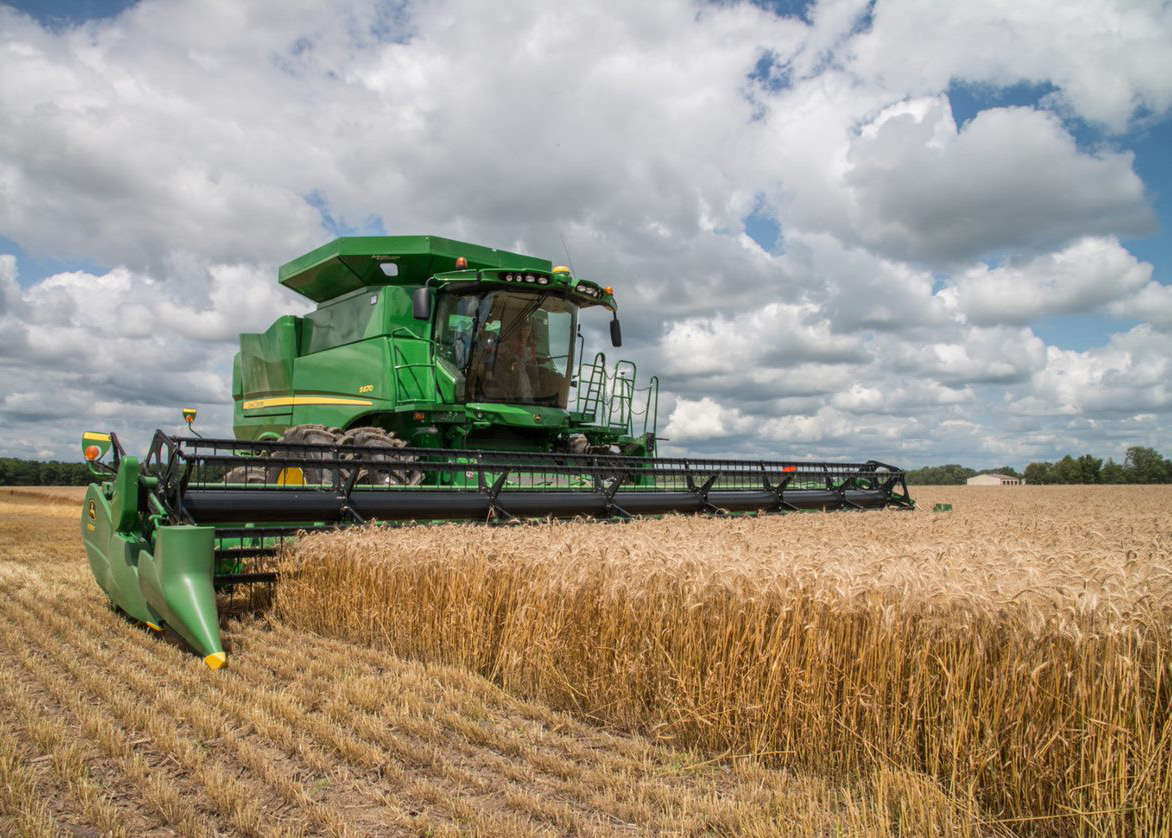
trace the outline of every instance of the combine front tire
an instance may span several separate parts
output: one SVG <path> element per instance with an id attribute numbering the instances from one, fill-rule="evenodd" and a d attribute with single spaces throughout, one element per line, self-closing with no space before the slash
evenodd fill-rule
<path id="1" fill-rule="evenodd" d="M 375 427 L 357 427 L 343 433 L 337 440 L 339 445 L 364 448 L 360 456 L 368 462 L 386 463 L 387 466 L 363 466 L 357 475 L 356 483 L 378 486 L 405 485 L 419 485 L 423 480 L 423 472 L 411 466 L 416 457 L 396 453 L 398 449 L 405 447 L 405 442 L 386 430 Z"/>
<path id="2" fill-rule="evenodd" d="M 266 470 L 258 467 L 238 466 L 230 470 L 225 474 L 224 481 L 228 484 L 255 484 L 262 485 L 267 482 Z"/>
<path id="3" fill-rule="evenodd" d="M 298 482 L 295 475 L 291 473 L 293 469 L 300 468 L 302 473 L 301 478 L 306 485 L 318 485 L 332 482 L 333 476 L 331 470 L 313 467 L 312 463 L 320 460 L 329 455 L 319 451 L 307 450 L 296 455 L 300 463 L 273 470 L 270 479 L 274 482 Z M 327 427 L 321 424 L 306 424 L 287 428 L 279 442 L 308 445 L 336 445 L 339 441 L 340 429 Z"/>
<path id="4" fill-rule="evenodd" d="M 278 441 L 282 443 L 311 446 L 351 446 L 365 450 L 360 452 L 338 451 L 336 455 L 343 459 L 361 458 L 364 462 L 356 478 L 356 483 L 376 486 L 419 485 L 423 480 L 423 472 L 411 466 L 416 458 L 396 452 L 407 444 L 388 431 L 375 427 L 358 427 L 345 431 L 320 424 L 305 424 L 288 428 Z M 225 478 L 228 483 L 262 484 L 266 483 L 319 485 L 332 483 L 334 470 L 313 465 L 323 459 L 335 456 L 334 451 L 307 448 L 303 451 L 274 452 L 273 456 L 285 461 L 280 465 L 271 465 L 262 470 L 256 467 L 238 467 L 229 471 Z"/>

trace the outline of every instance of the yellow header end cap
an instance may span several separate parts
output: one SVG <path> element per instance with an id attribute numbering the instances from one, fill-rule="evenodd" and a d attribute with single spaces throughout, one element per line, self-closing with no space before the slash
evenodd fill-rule
<path id="1" fill-rule="evenodd" d="M 281 470 L 278 476 L 277 485 L 305 485 L 304 471 L 298 467 L 286 467 Z"/>
<path id="2" fill-rule="evenodd" d="M 207 656 L 204 660 L 206 665 L 212 670 L 217 670 L 224 666 L 226 662 L 226 653 L 221 651 Z"/>

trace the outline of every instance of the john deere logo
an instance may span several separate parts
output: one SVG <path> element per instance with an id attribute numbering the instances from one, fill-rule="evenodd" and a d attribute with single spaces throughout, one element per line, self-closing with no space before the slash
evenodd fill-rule
<path id="1" fill-rule="evenodd" d="M 539 423 L 543 422 L 543 415 L 539 413 L 534 413 L 533 416 L 535 423 Z"/>
<path id="2" fill-rule="evenodd" d="M 91 499 L 88 504 L 88 515 L 90 519 L 96 519 L 96 502 Z"/>

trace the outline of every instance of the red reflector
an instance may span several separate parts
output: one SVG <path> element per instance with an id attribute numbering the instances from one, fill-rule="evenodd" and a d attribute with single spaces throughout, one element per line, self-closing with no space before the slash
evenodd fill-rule
<path id="1" fill-rule="evenodd" d="M 414 415 L 414 419 L 418 421 L 422 421 L 426 418 L 426 414 L 423 412 L 416 412 Z"/>
<path id="2" fill-rule="evenodd" d="M 457 270 L 462 270 L 467 269 L 468 266 L 466 257 L 461 256 L 456 259 L 455 265 Z"/>
<path id="3" fill-rule="evenodd" d="M 783 467 L 782 471 L 785 472 L 796 472 L 797 468 L 798 467 L 790 466 L 788 467 Z"/>

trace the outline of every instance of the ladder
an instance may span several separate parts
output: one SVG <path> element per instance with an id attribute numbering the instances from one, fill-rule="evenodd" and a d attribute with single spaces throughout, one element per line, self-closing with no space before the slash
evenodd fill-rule
<path id="1" fill-rule="evenodd" d="M 591 364 L 579 364 L 575 410 L 581 420 L 589 420 L 597 425 L 600 412 L 599 408 L 607 403 L 606 394 L 607 375 L 605 354 L 599 351 Z M 584 381 L 583 374 L 587 376 Z"/>

